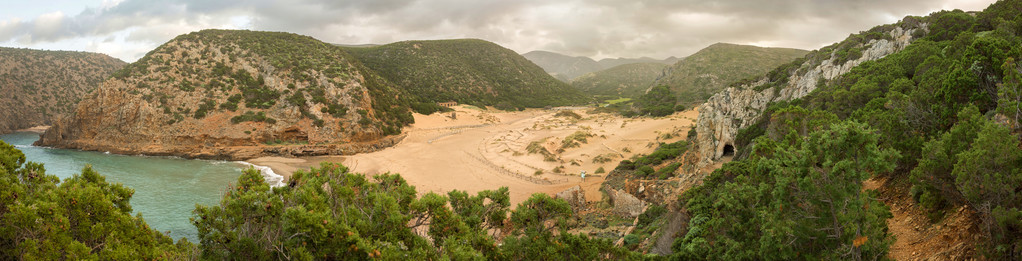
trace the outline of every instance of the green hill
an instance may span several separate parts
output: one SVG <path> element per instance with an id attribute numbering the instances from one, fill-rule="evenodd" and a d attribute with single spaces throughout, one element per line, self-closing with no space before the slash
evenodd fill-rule
<path id="1" fill-rule="evenodd" d="M 671 246 L 680 260 L 711 256 L 727 259 L 874 259 L 881 257 L 956 260 L 960 259 L 1019 260 L 1022 256 L 1022 151 L 1020 121 L 1022 115 L 1022 66 L 1016 61 L 1022 57 L 1022 0 L 996 2 L 982 12 L 940 11 L 924 17 L 909 16 L 894 24 L 878 26 L 816 51 L 797 61 L 746 82 L 746 88 L 732 88 L 711 99 L 722 101 L 720 106 L 700 110 L 699 142 L 712 144 L 719 136 L 705 136 L 728 131 L 729 124 L 741 124 L 734 141 L 734 158 L 678 199 L 689 218 L 688 231 Z M 899 250 L 894 242 L 914 244 L 918 241 L 898 236 L 915 234 L 911 227 L 925 227 L 926 233 L 945 240 L 935 245 Z M 854 67 L 841 67 L 854 60 Z"/>
<path id="2" fill-rule="evenodd" d="M 515 52 L 490 42 L 473 39 L 408 41 L 394 43 L 375 47 L 355 48 L 345 48 L 364 64 L 412 95 L 412 100 L 422 103 L 456 101 L 460 103 L 495 106 L 502 109 L 567 105 L 585 103 L 590 99 L 565 83 L 550 76 L 539 67 Z"/>
<path id="3" fill-rule="evenodd" d="M 364 66 L 342 49 L 310 37 L 290 33 L 225 30 L 204 30 L 178 36 L 116 73 L 97 90 L 84 98 L 73 115 L 50 129 L 39 143 L 44 145 L 135 154 L 139 153 L 193 157 L 241 159 L 273 152 L 261 151 L 223 150 L 224 147 L 257 145 L 279 141 L 303 144 L 337 145 L 328 151 L 312 152 L 320 154 L 354 150 L 342 147 L 351 142 L 376 142 L 388 135 L 398 134 L 403 126 L 413 121 L 402 91 Z"/>
<path id="4" fill-rule="evenodd" d="M 127 63 L 103 54 L 82 52 L 62 51 L 49 51 L 0 47 L 0 94 L 0 130 L 0 134 L 23 128 L 49 124 L 53 118 L 70 112 L 85 93 L 94 89 L 115 71 L 123 67 Z"/>
<path id="5" fill-rule="evenodd" d="M 588 94 L 605 96 L 634 98 L 644 93 L 662 72 L 667 65 L 659 63 L 633 63 L 616 66 L 609 69 L 599 71 L 585 74 L 571 81 L 572 86 Z"/>
<path id="6" fill-rule="evenodd" d="M 705 48 L 667 68 L 664 75 L 655 81 L 654 85 L 665 85 L 669 87 L 679 95 L 680 104 L 701 103 L 714 94 L 725 88 L 729 83 L 765 73 L 778 66 L 803 56 L 809 51 L 786 48 L 770 48 L 722 43 L 717 43 Z"/>

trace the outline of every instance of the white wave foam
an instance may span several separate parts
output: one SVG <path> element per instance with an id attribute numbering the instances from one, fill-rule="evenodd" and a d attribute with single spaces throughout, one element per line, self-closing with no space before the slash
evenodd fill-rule
<path id="1" fill-rule="evenodd" d="M 270 167 L 257 165 L 248 162 L 240 161 L 236 162 L 245 165 L 251 166 L 256 169 L 259 170 L 267 184 L 268 184 L 272 187 L 280 187 L 284 185 L 284 177 L 275 173 Z"/>

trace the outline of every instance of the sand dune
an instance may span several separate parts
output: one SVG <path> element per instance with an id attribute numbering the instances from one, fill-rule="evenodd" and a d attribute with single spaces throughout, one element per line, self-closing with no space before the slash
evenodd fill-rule
<path id="1" fill-rule="evenodd" d="M 286 176 L 298 169 L 317 165 L 321 162 L 340 162 L 357 172 L 375 174 L 388 172 L 399 173 L 421 193 L 431 192 L 444 193 L 454 189 L 474 192 L 506 186 L 510 188 L 512 204 L 516 205 L 534 193 L 556 193 L 580 184 L 590 200 L 598 200 L 601 196 L 598 190 L 605 174 L 592 175 L 601 167 L 609 172 L 622 160 L 637 154 L 646 154 L 652 151 L 658 142 L 673 142 L 684 138 L 699 113 L 694 110 L 680 112 L 668 117 L 653 119 L 628 119 L 605 114 L 586 114 L 584 110 L 573 110 L 581 119 L 554 116 L 558 111 L 537 109 L 518 112 L 485 111 L 466 106 L 458 106 L 452 118 L 452 112 L 429 115 L 415 115 L 415 124 L 406 129 L 407 137 L 398 145 L 381 151 L 350 156 L 329 156 L 294 159 L 266 157 L 249 160 L 254 164 L 268 166 L 278 173 Z M 591 134 L 586 143 L 558 152 L 565 137 L 579 131 Z M 549 151 L 554 153 L 555 161 L 544 161 L 544 155 L 528 153 L 526 147 L 533 142 L 540 142 Z M 594 162 L 593 158 L 601 155 L 612 160 L 605 162 Z M 589 174 L 583 183 L 579 175 L 583 169 Z"/>

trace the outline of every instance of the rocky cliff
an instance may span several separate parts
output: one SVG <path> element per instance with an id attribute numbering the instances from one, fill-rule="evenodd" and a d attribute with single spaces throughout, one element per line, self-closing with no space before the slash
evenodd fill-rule
<path id="1" fill-rule="evenodd" d="M 0 131 L 0 135 L 16 130 L 41 125 L 49 125 L 52 119 L 72 111 L 76 103 L 88 92 L 94 89 L 115 71 L 123 67 L 127 63 L 103 54 L 83 52 L 61 51 L 50 51 L 9 48 L 0 48 L 0 94 Z"/>
<path id="2" fill-rule="evenodd" d="M 880 26 L 857 35 L 853 35 L 844 41 L 813 52 L 795 63 L 780 67 L 767 75 L 749 80 L 737 86 L 730 87 L 712 96 L 700 107 L 697 125 L 698 154 L 700 158 L 700 168 L 720 158 L 727 152 L 733 152 L 735 138 L 738 130 L 752 124 L 767 107 L 769 103 L 777 101 L 787 101 L 803 97 L 816 89 L 819 84 L 836 78 L 850 71 L 853 67 L 868 61 L 876 60 L 904 49 L 915 39 L 923 34 L 916 31 L 926 31 L 926 24 L 910 23 L 898 23 L 900 24 Z"/>
<path id="3" fill-rule="evenodd" d="M 171 155 L 202 158 L 243 159 L 265 155 L 302 155 L 341 154 L 375 150 L 396 143 L 401 127 L 413 121 L 407 105 L 402 102 L 403 93 L 361 64 L 340 48 L 309 37 L 285 33 L 219 30 L 206 30 L 179 36 L 121 70 L 82 100 L 72 114 L 55 122 L 36 145 L 104 151 L 128 154 Z"/>

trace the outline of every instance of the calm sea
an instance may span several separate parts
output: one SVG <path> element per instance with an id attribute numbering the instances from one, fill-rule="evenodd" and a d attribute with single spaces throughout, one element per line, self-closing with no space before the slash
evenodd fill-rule
<path id="1" fill-rule="evenodd" d="M 64 179 L 79 173 L 86 164 L 91 164 L 94 170 L 106 177 L 107 182 L 120 183 L 136 191 L 130 202 L 135 213 L 141 213 L 143 217 L 152 228 L 166 232 L 176 240 L 182 237 L 188 238 L 192 243 L 197 243 L 197 230 L 188 220 L 196 204 L 210 205 L 217 204 L 229 184 L 235 183 L 243 168 L 249 168 L 241 163 L 223 161 L 191 160 L 171 157 L 126 156 L 95 152 L 37 147 L 30 145 L 40 136 L 35 133 L 20 132 L 4 135 L 0 135 L 0 139 L 15 146 L 26 155 L 27 160 L 44 164 L 47 173 Z"/>

